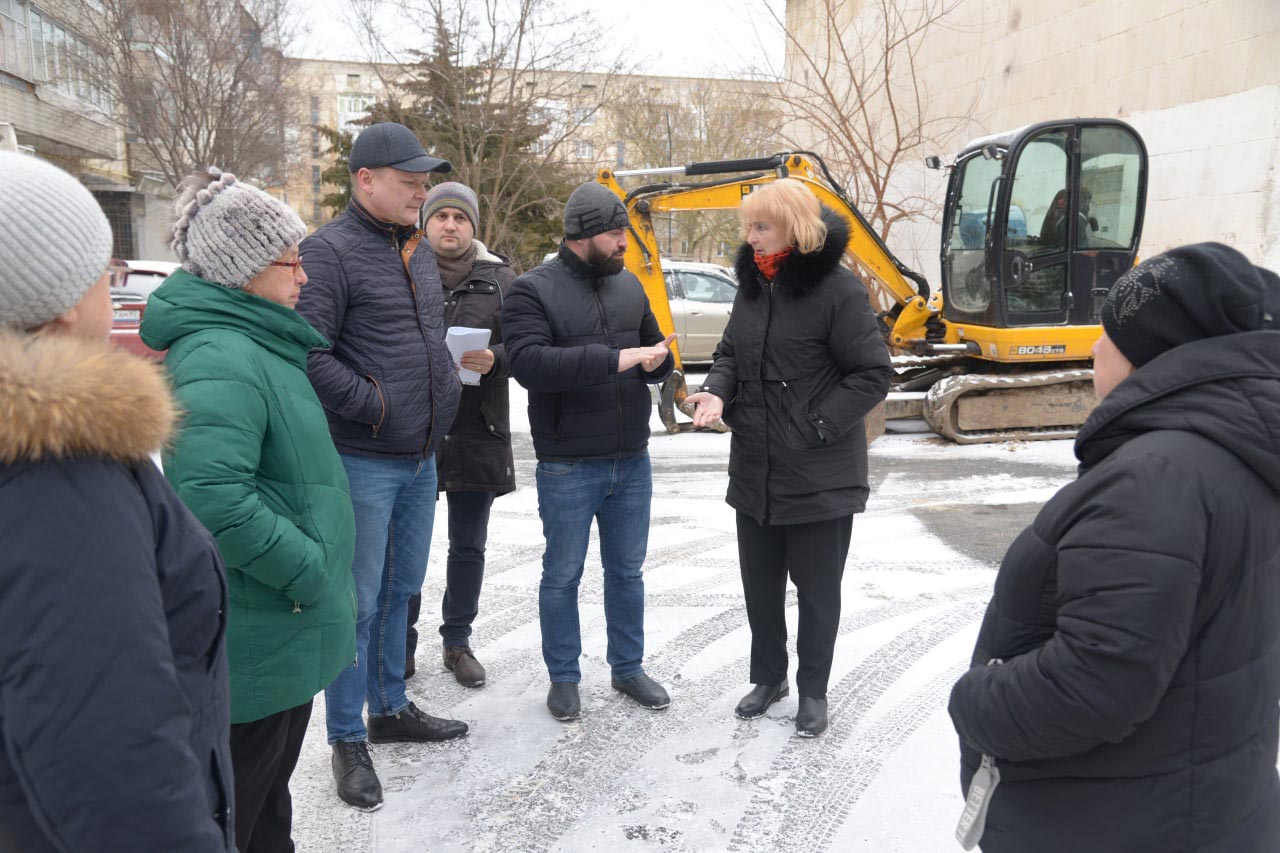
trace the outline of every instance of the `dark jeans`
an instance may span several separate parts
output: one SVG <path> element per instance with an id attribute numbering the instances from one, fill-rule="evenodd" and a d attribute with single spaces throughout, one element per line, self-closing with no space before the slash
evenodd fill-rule
<path id="1" fill-rule="evenodd" d="M 812 523 L 787 525 L 759 525 L 749 514 L 737 513 L 738 550 L 748 619 L 752 634 L 750 679 L 753 684 L 778 685 L 786 680 L 788 668 L 785 599 L 788 573 L 798 592 L 797 685 L 799 695 L 825 699 L 840 619 L 842 578 L 850 544 L 853 516 Z"/>
<path id="2" fill-rule="evenodd" d="M 230 725 L 230 746 L 233 765 L 236 809 L 235 840 L 239 853 L 291 853 L 295 850 L 291 835 L 292 808 L 289 781 L 296 765 L 312 711 L 312 700 L 304 704 L 249 723 Z"/>
<path id="3" fill-rule="evenodd" d="M 539 610 L 544 660 L 552 682 L 580 682 L 581 639 L 578 605 L 578 593 L 594 519 L 598 529 L 604 574 L 604 606 L 608 644 L 606 657 L 614 678 L 624 680 L 643 673 L 644 621 L 643 563 L 646 555 L 652 492 L 651 464 L 647 452 L 620 458 L 538 462 L 536 469 L 539 510 L 546 542 L 539 594 Z"/>
<path id="4" fill-rule="evenodd" d="M 469 647 L 471 626 L 477 615 L 484 573 L 488 523 L 492 504 L 496 496 L 495 492 L 447 492 L 449 546 L 447 560 L 446 588 L 442 602 L 442 623 L 439 630 L 445 646 Z M 411 660 L 416 650 L 418 634 L 415 626 L 420 614 L 421 593 L 410 598 L 408 617 L 407 658 Z"/>

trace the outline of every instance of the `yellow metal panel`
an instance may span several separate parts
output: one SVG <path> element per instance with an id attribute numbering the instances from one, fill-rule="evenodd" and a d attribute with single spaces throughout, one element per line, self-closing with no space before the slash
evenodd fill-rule
<path id="1" fill-rule="evenodd" d="M 1102 327 L 1096 325 L 1082 326 L 1033 326 L 1002 329 L 971 324 L 948 324 L 948 342 L 958 343 L 975 342 L 982 351 L 976 356 L 984 360 L 1002 363 L 1027 363 L 1088 360 L 1092 358 L 1092 348 L 1100 336 Z"/>

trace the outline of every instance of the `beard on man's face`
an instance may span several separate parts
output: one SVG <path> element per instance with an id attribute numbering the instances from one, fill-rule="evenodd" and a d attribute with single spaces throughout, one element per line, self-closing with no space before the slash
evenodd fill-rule
<path id="1" fill-rule="evenodd" d="M 597 248 L 594 243 L 588 243 L 588 251 L 587 264 L 603 275 L 613 275 L 621 272 L 624 266 L 624 255 L 620 253 L 616 255 L 612 255 Z"/>

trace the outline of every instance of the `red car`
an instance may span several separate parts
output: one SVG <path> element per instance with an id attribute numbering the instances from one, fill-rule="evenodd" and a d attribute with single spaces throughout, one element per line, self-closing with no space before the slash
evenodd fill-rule
<path id="1" fill-rule="evenodd" d="M 112 268 L 111 295 L 114 312 L 114 317 L 110 340 L 113 345 L 121 347 L 142 356 L 158 360 L 163 359 L 164 353 L 153 350 L 146 346 L 139 337 L 139 328 L 149 295 L 179 266 L 173 263 L 158 261 L 113 261 Z"/>

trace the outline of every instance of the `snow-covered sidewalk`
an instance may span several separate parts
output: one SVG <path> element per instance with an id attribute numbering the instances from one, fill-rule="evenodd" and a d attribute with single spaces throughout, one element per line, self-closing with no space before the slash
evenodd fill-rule
<path id="1" fill-rule="evenodd" d="M 960 448 L 929 436 L 886 436 L 872 448 L 873 498 L 867 514 L 858 518 L 843 588 L 843 616 L 829 696 L 832 724 L 825 736 L 810 740 L 793 737 L 794 694 L 754 723 L 736 720 L 732 709 L 748 685 L 749 634 L 741 596 L 732 512 L 724 502 L 729 435 L 664 435 L 656 421 L 651 450 L 656 480 L 646 577 L 646 667 L 673 695 L 666 712 L 645 712 L 609 688 L 598 549 L 592 544 L 582 589 L 584 717 L 573 725 L 555 722 L 544 709 L 547 682 L 540 651 L 536 600 L 542 545 L 527 424 L 515 424 L 519 491 L 494 503 L 485 586 L 472 643 L 490 678 L 483 689 L 464 690 L 441 668 L 436 631 L 447 537 L 441 501 L 424 598 L 417 676 L 410 682 L 410 697 L 424 710 L 469 721 L 471 736 L 446 744 L 375 746 L 374 759 L 386 793 L 382 810 L 364 815 L 341 804 L 333 793 L 321 695 L 294 779 L 295 835 L 299 851 L 598 850 L 621 846 L 675 850 L 947 851 L 958 849 L 950 835 L 963 804 L 958 791 L 958 749 L 945 708 L 949 687 L 965 667 L 1003 547 L 1075 468 L 1069 442 Z M 513 386 L 512 415 L 523 418 L 524 394 Z"/>

